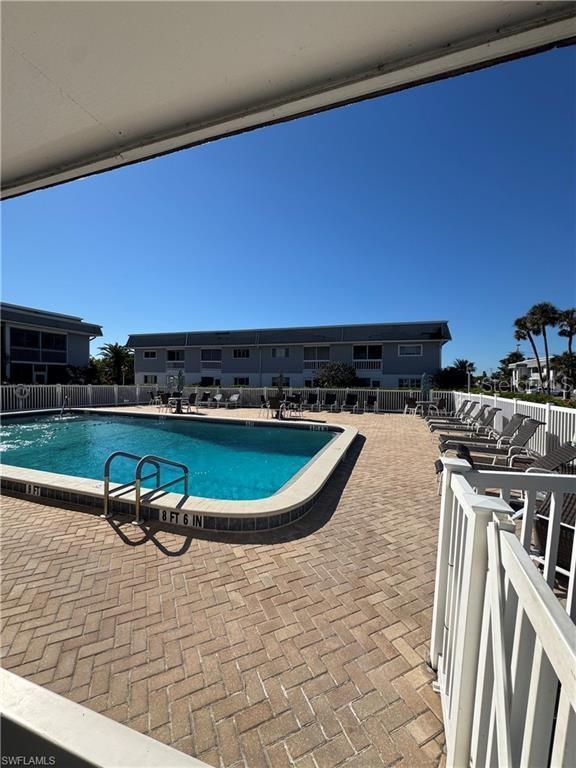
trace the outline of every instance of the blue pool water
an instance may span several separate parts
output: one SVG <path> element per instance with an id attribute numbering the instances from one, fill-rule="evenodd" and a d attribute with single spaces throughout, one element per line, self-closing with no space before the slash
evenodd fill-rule
<path id="1" fill-rule="evenodd" d="M 78 414 L 61 417 L 52 415 L 4 422 L 0 430 L 2 463 L 87 478 L 102 479 L 105 460 L 116 449 L 141 455 L 154 454 L 186 464 L 190 470 L 188 494 L 197 496 L 224 499 L 257 499 L 272 495 L 294 476 L 319 451 L 334 438 L 335 432 L 284 428 L 260 427 L 176 419 L 155 419 L 121 416 Z M 113 462 L 111 480 L 121 483 L 133 480 L 135 463 L 119 457 Z M 166 482 L 180 472 L 163 466 L 161 482 Z M 175 492 L 183 492 L 182 483 L 168 489 Z"/>

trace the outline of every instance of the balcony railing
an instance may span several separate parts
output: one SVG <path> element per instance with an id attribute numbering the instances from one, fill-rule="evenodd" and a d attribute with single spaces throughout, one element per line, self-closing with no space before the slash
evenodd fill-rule
<path id="1" fill-rule="evenodd" d="M 326 366 L 330 361 L 326 360 L 305 360 L 303 364 L 303 369 L 314 370 L 320 369 Z"/>
<path id="2" fill-rule="evenodd" d="M 354 368 L 357 370 L 381 370 L 382 366 L 382 360 L 354 360 Z"/>
<path id="3" fill-rule="evenodd" d="M 211 361 L 201 361 L 201 370 L 220 370 L 222 367 L 222 360 L 213 360 Z"/>

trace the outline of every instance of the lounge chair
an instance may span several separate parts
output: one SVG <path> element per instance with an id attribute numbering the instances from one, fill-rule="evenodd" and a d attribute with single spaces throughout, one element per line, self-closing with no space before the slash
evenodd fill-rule
<path id="1" fill-rule="evenodd" d="M 349 410 L 352 412 L 358 412 L 358 395 L 354 393 L 347 393 L 345 400 L 341 407 L 342 410 Z"/>
<path id="2" fill-rule="evenodd" d="M 474 454 L 474 461 L 482 461 L 482 457 L 486 456 L 492 459 L 493 465 L 496 465 L 498 459 L 502 459 L 510 465 L 514 457 L 521 456 L 533 457 L 537 454 L 526 447 L 528 443 L 537 431 L 539 427 L 544 425 L 544 423 L 531 418 L 527 418 L 511 440 L 508 445 L 497 447 L 490 445 L 484 445 L 474 444 L 471 448 L 470 452 Z M 481 457 L 476 459 L 476 453 Z"/>
<path id="3" fill-rule="evenodd" d="M 496 415 L 501 409 L 497 407 L 482 406 L 477 415 L 471 421 L 468 425 L 461 424 L 459 425 L 455 424 L 448 428 L 449 432 L 446 435 L 454 434 L 454 439 L 461 433 L 464 435 L 487 435 L 492 428 Z"/>
<path id="4" fill-rule="evenodd" d="M 376 413 L 377 411 L 377 407 L 378 395 L 367 395 L 365 403 L 364 410 L 367 411 L 371 410 Z"/>
<path id="5" fill-rule="evenodd" d="M 524 472 L 529 473 L 540 472 L 553 473 L 565 468 L 576 459 L 576 445 L 568 441 L 561 445 L 551 449 L 542 455 L 531 456 L 513 456 L 510 465 L 495 465 L 481 462 L 478 457 L 472 456 L 471 447 L 460 443 L 459 450 L 459 458 L 465 459 L 476 470 L 482 470 L 504 472 Z"/>
<path id="6" fill-rule="evenodd" d="M 404 415 L 412 413 L 415 416 L 418 407 L 417 402 L 417 398 L 412 396 L 407 396 L 405 399 L 405 404 L 403 413 Z"/>
<path id="7" fill-rule="evenodd" d="M 428 428 L 432 432 L 442 429 L 444 430 L 451 429 L 453 425 L 467 425 L 476 418 L 478 417 L 484 407 L 476 402 L 469 402 L 468 406 L 464 409 L 458 417 L 448 417 L 431 420 L 427 422 Z M 476 407 L 478 409 L 475 414 Z"/>
<path id="8" fill-rule="evenodd" d="M 510 441 L 527 417 L 525 414 L 514 414 L 500 433 L 491 428 L 487 435 L 473 434 L 453 435 L 449 433 L 439 434 L 439 450 L 443 452 L 452 448 L 456 448 L 458 444 L 464 443 L 470 446 L 471 444 L 492 445 L 496 447 L 500 447 L 510 442 Z"/>
<path id="9" fill-rule="evenodd" d="M 318 405 L 318 393 L 309 393 L 305 401 L 302 405 L 303 409 L 313 411 Z"/>
<path id="10" fill-rule="evenodd" d="M 337 397 L 336 393 L 327 392 L 322 405 L 322 409 L 326 409 L 332 411 L 335 409 L 337 402 Z"/>
<path id="11" fill-rule="evenodd" d="M 301 401 L 302 397 L 300 393 L 295 394 L 291 395 L 286 399 L 286 412 L 290 415 L 297 415 L 301 416 L 302 406 Z"/>
<path id="12" fill-rule="evenodd" d="M 226 408 L 230 407 L 235 408 L 237 407 L 240 399 L 240 393 L 235 393 L 231 395 L 226 403 Z"/>
<path id="13" fill-rule="evenodd" d="M 566 493 L 563 498 L 556 567 L 564 571 L 564 575 L 570 572 L 576 522 L 576 493 Z M 546 546 L 551 504 L 551 495 L 548 495 L 535 514 L 533 531 L 535 543 L 543 554 L 546 550 Z M 536 562 L 542 562 L 542 557 L 535 557 Z"/>
<path id="14" fill-rule="evenodd" d="M 424 420 L 429 421 L 431 417 L 440 417 L 440 414 L 447 416 L 447 402 L 446 398 L 439 398 L 435 403 L 431 403 L 428 408 L 428 413 Z"/>
<path id="15" fill-rule="evenodd" d="M 454 412 L 448 413 L 444 416 L 440 417 L 433 413 L 425 417 L 425 421 L 430 422 L 437 421 L 441 421 L 443 422 L 456 420 L 460 421 L 461 418 L 472 402 L 468 399 L 464 399 L 461 403 L 459 407 Z"/>
<path id="16" fill-rule="evenodd" d="M 188 414 L 192 408 L 196 408 L 196 412 L 198 410 L 197 403 L 197 394 L 198 393 L 194 392 L 189 395 L 188 400 L 182 403 L 183 408 L 185 407 Z"/>

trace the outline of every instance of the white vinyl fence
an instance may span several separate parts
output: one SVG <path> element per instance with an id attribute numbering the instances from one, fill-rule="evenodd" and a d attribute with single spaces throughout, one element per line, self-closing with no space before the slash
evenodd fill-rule
<path id="1" fill-rule="evenodd" d="M 456 409 L 464 399 L 472 400 L 481 404 L 488 404 L 501 409 L 497 415 L 494 425 L 499 432 L 514 413 L 520 413 L 542 422 L 542 425 L 528 444 L 529 448 L 541 454 L 558 445 L 571 440 L 576 433 L 576 408 L 569 408 L 547 404 L 541 404 L 517 399 L 503 398 L 496 395 L 468 394 L 460 392 L 454 392 Z"/>
<path id="2" fill-rule="evenodd" d="M 137 386 L 95 385 L 7 385 L 2 388 L 2 411 L 31 410 L 62 407 L 67 397 L 67 405 L 71 407 L 82 407 L 145 404 L 150 401 L 150 393 L 158 391 L 158 386 L 144 385 Z M 403 412 L 407 397 L 422 397 L 422 391 L 370 389 L 328 389 L 285 387 L 284 392 L 289 395 L 300 393 L 304 402 L 310 393 L 316 393 L 321 404 L 327 392 L 336 393 L 337 409 L 344 402 L 348 393 L 358 394 L 359 409 L 363 410 L 367 404 L 369 395 L 376 396 L 376 412 Z M 276 395 L 277 387 L 248 388 L 242 387 L 198 387 L 186 386 L 183 393 L 186 397 L 193 392 L 221 393 L 225 402 L 231 394 L 240 393 L 239 407 L 260 407 L 262 397 L 267 399 Z M 454 409 L 453 392 L 430 391 L 429 396 L 431 400 L 437 401 L 443 398 L 447 400 L 448 409 Z"/>
<path id="3" fill-rule="evenodd" d="M 430 660 L 437 672 L 445 729 L 448 768 L 500 768 L 518 766 L 573 768 L 576 750 L 576 550 L 572 526 L 572 551 L 569 570 L 563 569 L 565 590 L 561 600 L 554 593 L 563 507 L 574 500 L 565 494 L 576 494 L 576 475 L 473 471 L 466 462 L 456 459 L 445 459 L 444 467 Z M 550 504 L 545 551 L 538 570 L 530 552 L 534 521 L 538 518 L 537 503 L 543 492 L 549 496 Z M 512 489 L 522 491 L 524 498 L 521 529 L 518 535 L 507 500 Z M 487 489 L 500 490 L 500 497 L 483 495 Z"/>

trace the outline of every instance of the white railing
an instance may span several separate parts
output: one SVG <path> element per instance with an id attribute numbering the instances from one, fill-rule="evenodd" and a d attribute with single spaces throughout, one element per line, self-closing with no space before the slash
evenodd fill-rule
<path id="1" fill-rule="evenodd" d="M 539 429 L 528 444 L 529 448 L 541 454 L 545 454 L 548 449 L 571 440 L 576 431 L 576 408 L 569 408 L 547 404 L 540 404 L 522 400 L 518 398 L 513 399 L 500 397 L 496 395 L 468 394 L 460 392 L 454 392 L 456 409 L 464 399 L 473 400 L 482 404 L 486 403 L 501 409 L 495 420 L 495 428 L 500 431 L 514 413 L 521 413 L 544 423 L 543 427 Z"/>
<path id="2" fill-rule="evenodd" d="M 155 387 L 129 385 L 125 386 L 121 385 L 4 385 L 1 392 L 2 412 L 35 410 L 59 408 L 65 403 L 70 407 L 86 407 L 143 404 L 149 401 L 149 391 Z"/>
<path id="3" fill-rule="evenodd" d="M 570 766 L 576 752 L 575 738 L 576 682 L 576 548 L 574 542 L 562 603 L 554 593 L 562 512 L 569 494 L 576 494 L 576 475 L 474 472 L 467 463 L 457 459 L 445 459 L 444 465 L 430 660 L 437 672 L 446 734 L 447 764 L 449 768 L 517 766 Z M 540 573 L 529 554 L 539 494 L 551 495 L 546 546 Z M 523 493 L 522 528 L 518 539 L 512 510 L 505 500 L 513 489 Z M 500 490 L 500 497 L 483 495 L 487 488 Z"/>
<path id="4" fill-rule="evenodd" d="M 97 385 L 7 385 L 2 388 L 2 412 L 12 411 L 60 408 L 67 396 L 69 407 L 111 406 L 116 405 L 145 404 L 150 400 L 150 391 L 157 391 L 159 387 L 155 385 L 144 384 L 139 386 Z M 358 394 L 359 409 L 366 408 L 369 395 L 376 396 L 376 411 L 401 413 L 404 409 L 406 398 L 410 396 L 418 398 L 423 394 L 418 390 L 351 389 L 284 387 L 284 392 L 289 395 L 300 393 L 304 403 L 310 393 L 316 393 L 320 403 L 327 392 L 336 393 L 337 408 L 344 402 L 348 393 Z M 240 393 L 239 407 L 260 407 L 262 396 L 266 399 L 276 396 L 278 389 L 274 387 L 251 388 L 245 387 L 217 387 L 185 386 L 183 394 L 187 397 L 190 393 L 208 391 L 212 394 L 221 393 L 226 401 L 233 393 Z M 430 398 L 436 401 L 441 398 L 447 398 L 448 408 L 453 409 L 453 392 L 431 391 Z"/>

